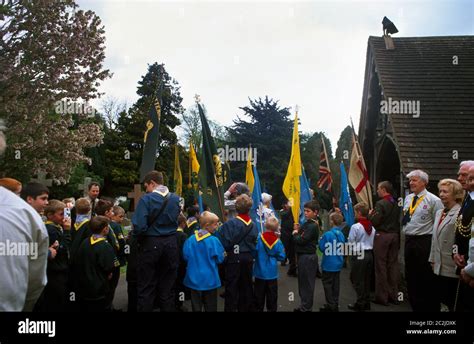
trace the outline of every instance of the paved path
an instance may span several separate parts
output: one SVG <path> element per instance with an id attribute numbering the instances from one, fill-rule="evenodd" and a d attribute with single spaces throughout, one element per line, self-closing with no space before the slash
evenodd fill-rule
<path id="1" fill-rule="evenodd" d="M 279 306 L 278 311 L 291 311 L 299 305 L 299 298 L 298 293 L 297 278 L 286 276 L 287 266 L 285 267 L 280 267 L 279 291 L 278 302 Z M 347 305 L 354 302 L 356 298 L 355 292 L 349 280 L 349 275 L 350 269 L 344 268 L 341 273 L 340 307 L 340 311 L 349 311 Z M 126 293 L 127 284 L 125 278 L 125 274 L 122 274 L 115 296 L 114 304 L 115 308 L 127 310 L 127 291 Z M 412 311 L 407 301 L 398 305 L 383 306 L 371 303 L 371 312 L 389 312 Z M 321 280 L 317 278 L 315 292 L 315 303 L 313 307 L 314 312 L 319 310 L 325 302 L 324 292 Z M 223 299 L 219 297 L 218 304 L 218 310 L 223 311 L 224 306 Z M 185 301 L 185 307 L 191 310 L 190 301 Z"/>

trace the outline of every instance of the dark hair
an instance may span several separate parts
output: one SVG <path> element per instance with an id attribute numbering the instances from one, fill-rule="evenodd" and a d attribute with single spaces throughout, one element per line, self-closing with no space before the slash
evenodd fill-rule
<path id="1" fill-rule="evenodd" d="M 26 201 L 28 196 L 29 196 L 35 199 L 39 196 L 45 194 L 45 193 L 49 195 L 49 190 L 47 187 L 40 183 L 34 182 L 30 182 L 23 188 L 20 195 L 22 199 Z"/>
<path id="2" fill-rule="evenodd" d="M 199 212 L 199 207 L 197 206 L 191 206 L 187 208 L 187 213 L 188 217 L 195 217 Z"/>
<path id="3" fill-rule="evenodd" d="M 106 212 L 112 208 L 113 208 L 113 203 L 110 201 L 102 199 L 99 199 L 94 209 L 95 213 L 102 216 L 105 215 Z"/>
<path id="4" fill-rule="evenodd" d="M 187 221 L 185 216 L 182 213 L 178 215 L 178 219 L 177 220 L 179 225 L 182 224 L 186 225 Z"/>
<path id="5" fill-rule="evenodd" d="M 163 184 L 163 175 L 162 173 L 155 170 L 154 170 L 147 173 L 144 178 L 143 183 L 149 184 L 153 181 L 158 184 Z"/>
<path id="6" fill-rule="evenodd" d="M 379 182 L 378 186 L 381 188 L 385 189 L 386 192 L 392 195 L 393 195 L 393 191 L 394 192 L 392 183 L 388 181 L 381 181 L 383 182 Z"/>
<path id="7" fill-rule="evenodd" d="M 95 234 L 99 234 L 103 229 L 109 225 L 109 220 L 107 217 L 103 216 L 95 216 L 90 220 L 89 227 L 92 233 Z"/>
<path id="8" fill-rule="evenodd" d="M 319 203 L 317 201 L 313 200 L 308 202 L 307 201 L 304 205 L 304 208 L 310 209 L 314 212 L 319 211 L 320 209 Z"/>
<path id="9" fill-rule="evenodd" d="M 100 184 L 97 182 L 91 182 L 88 186 L 88 190 L 90 191 L 93 186 L 98 186 L 100 190 Z"/>

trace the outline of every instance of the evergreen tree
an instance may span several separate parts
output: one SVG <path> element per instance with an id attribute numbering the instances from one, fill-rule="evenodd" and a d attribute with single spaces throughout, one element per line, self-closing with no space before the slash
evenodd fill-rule
<path id="1" fill-rule="evenodd" d="M 180 123 L 178 116 L 183 113 L 182 99 L 178 82 L 171 77 L 165 69 L 163 64 L 154 63 L 148 66 L 148 71 L 139 82 L 137 93 L 140 97 L 131 108 L 120 113 L 115 128 L 108 128 L 106 134 L 106 161 L 108 170 L 105 180 L 105 188 L 108 193 L 118 195 L 130 191 L 133 185 L 139 182 L 139 170 L 142 158 L 144 137 L 149 109 L 161 83 L 162 83 L 160 133 L 159 143 L 155 168 L 164 173 L 166 185 L 172 181 L 174 150 L 174 145 L 178 143 L 175 129 Z M 187 159 L 183 157 L 181 163 L 183 172 Z"/>
<path id="2" fill-rule="evenodd" d="M 257 150 L 257 166 L 261 183 L 268 193 L 273 194 L 273 203 L 275 207 L 279 207 L 284 199 L 282 187 L 288 164 L 290 158 L 293 123 L 289 109 L 280 107 L 278 102 L 266 96 L 263 100 L 261 98 L 253 100 L 249 98 L 250 105 L 239 108 L 244 112 L 244 116 L 248 117 L 251 121 L 247 121 L 238 116 L 237 120 L 234 120 L 234 125 L 228 129 L 235 148 L 246 148 L 250 145 Z M 232 177 L 234 181 L 245 181 L 245 162 L 230 162 Z"/>

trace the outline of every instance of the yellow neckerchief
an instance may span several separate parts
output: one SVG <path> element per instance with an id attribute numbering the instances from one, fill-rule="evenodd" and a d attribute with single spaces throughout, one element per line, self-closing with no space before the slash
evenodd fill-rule
<path id="1" fill-rule="evenodd" d="M 177 232 L 184 232 L 182 228 L 177 228 Z"/>
<path id="2" fill-rule="evenodd" d="M 92 246 L 93 245 L 99 242 L 107 240 L 103 237 L 101 237 L 97 239 L 94 239 L 94 238 L 93 234 L 90 238 L 90 242 Z"/>
<path id="3" fill-rule="evenodd" d="M 120 246 L 117 238 L 111 226 L 110 225 L 109 223 L 109 232 L 111 232 L 113 237 L 115 241 L 115 246 L 118 251 L 120 248 Z"/>
<path id="4" fill-rule="evenodd" d="M 252 220 L 250 218 L 249 221 L 245 221 L 244 219 L 239 216 L 241 215 L 237 215 L 236 218 L 243 222 L 244 224 L 248 226 L 251 222 L 252 224 Z"/>
<path id="5" fill-rule="evenodd" d="M 88 218 L 84 219 L 82 222 L 78 223 L 76 223 L 75 222 L 74 227 L 77 232 L 82 226 L 83 225 L 86 223 L 90 221 L 90 219 L 86 219 Z"/>
<path id="6" fill-rule="evenodd" d="M 409 209 L 409 213 L 411 217 L 412 216 L 416 209 L 424 198 L 426 196 L 424 195 L 420 197 L 419 198 L 416 202 L 414 207 L 412 207 L 413 199 L 412 200 L 410 203 Z"/>
<path id="7" fill-rule="evenodd" d="M 47 220 L 45 223 L 45 225 L 52 225 L 56 227 L 57 229 L 62 230 L 62 227 L 58 224 L 54 223 L 53 221 Z"/>
<path id="8" fill-rule="evenodd" d="M 195 231 L 195 235 L 197 242 L 198 242 L 205 239 L 206 238 L 211 236 L 211 233 L 207 232 L 207 234 L 201 236 L 199 235 L 199 231 Z"/>
<path id="9" fill-rule="evenodd" d="M 190 222 L 188 220 L 187 225 L 189 227 L 190 227 L 196 223 L 197 223 L 197 220 L 196 219 Z"/>

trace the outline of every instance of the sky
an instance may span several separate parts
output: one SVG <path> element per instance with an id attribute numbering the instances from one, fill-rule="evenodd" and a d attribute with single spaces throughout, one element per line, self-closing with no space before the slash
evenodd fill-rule
<path id="1" fill-rule="evenodd" d="M 307 133 L 323 130 L 331 141 L 334 151 L 341 131 L 349 124 L 351 116 L 357 131 L 360 114 L 368 38 L 372 36 L 382 36 L 382 17 L 387 16 L 400 30 L 394 37 L 474 35 L 474 1 L 337 1 L 162 1 L 76 0 L 81 9 L 91 9 L 100 16 L 105 27 L 106 41 L 105 67 L 115 75 L 101 84 L 100 91 L 106 94 L 101 99 L 109 97 L 132 105 L 138 98 L 136 93 L 138 82 L 147 70 L 147 65 L 155 62 L 164 63 L 167 71 L 181 85 L 182 105 L 186 108 L 194 105 L 194 97 L 197 93 L 206 107 L 210 118 L 226 126 L 244 112 L 238 108 L 249 104 L 248 98 L 268 97 L 278 100 L 281 107 L 299 107 L 300 131 Z M 91 103 L 98 107 L 102 100 L 97 99 Z"/>

